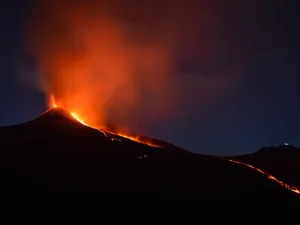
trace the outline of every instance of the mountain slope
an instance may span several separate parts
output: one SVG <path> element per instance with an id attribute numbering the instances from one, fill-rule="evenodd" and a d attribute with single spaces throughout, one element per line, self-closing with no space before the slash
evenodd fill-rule
<path id="1" fill-rule="evenodd" d="M 103 132 L 83 125 L 71 117 L 69 113 L 61 109 L 52 109 L 35 120 L 19 125 L 0 128 L 1 148 L 0 158 L 1 166 L 1 176 L 4 184 L 1 188 L 7 192 L 41 192 L 45 193 L 59 191 L 82 191 L 95 192 L 111 190 L 122 191 L 167 191 L 171 189 L 181 191 L 187 190 L 204 194 L 226 196 L 249 193 L 277 195 L 291 195 L 289 191 L 264 176 L 246 167 L 234 164 L 216 157 L 194 154 L 163 142 L 162 148 L 157 148 L 138 143 L 116 135 Z"/>
<path id="2" fill-rule="evenodd" d="M 229 216 L 241 208 L 247 221 L 251 218 L 261 222 L 263 217 L 267 220 L 267 224 L 277 222 L 279 217 L 286 219 L 294 215 L 293 211 L 284 212 L 293 200 L 297 200 L 298 195 L 281 186 L 264 175 L 245 166 L 230 162 L 217 157 L 191 153 L 166 142 L 145 137 L 143 138 L 162 146 L 158 148 L 139 143 L 119 136 L 82 125 L 67 112 L 58 108 L 49 111 L 34 120 L 18 125 L 0 128 L 0 176 L 1 182 L 0 189 L 1 203 L 3 207 L 1 221 L 5 224 L 54 224 L 64 218 L 67 225 L 71 221 L 78 222 L 78 217 L 83 219 L 85 225 L 88 218 L 93 221 L 102 220 L 106 213 L 110 213 L 109 219 L 118 218 L 121 213 L 135 217 L 141 213 L 146 213 L 144 219 L 155 218 L 160 219 L 157 209 L 166 217 L 166 211 L 172 211 L 167 217 L 177 221 L 177 215 L 183 216 L 183 212 L 193 210 L 198 218 L 208 217 L 209 221 L 219 220 L 219 214 L 230 210 Z M 276 217 L 272 217 L 264 211 L 271 208 Z M 222 217 L 223 223 L 227 218 L 232 224 L 232 216 Z M 245 207 L 249 206 L 253 207 L 250 216 Z M 205 214 L 203 208 L 209 213 Z M 273 201 L 277 202 L 274 207 Z"/>
<path id="3" fill-rule="evenodd" d="M 282 146 L 265 147 L 251 154 L 240 155 L 236 156 L 228 157 L 233 159 L 253 165 L 277 177 L 283 181 L 292 185 L 295 185 L 296 187 L 300 187 L 300 149 L 296 147 L 289 145 L 280 145 Z"/>

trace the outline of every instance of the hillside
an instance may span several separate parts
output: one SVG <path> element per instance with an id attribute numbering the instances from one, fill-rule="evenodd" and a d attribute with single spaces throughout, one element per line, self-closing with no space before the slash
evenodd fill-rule
<path id="1" fill-rule="evenodd" d="M 200 189 L 214 190 L 213 193 L 240 193 L 252 191 L 264 192 L 266 190 L 285 194 L 287 191 L 274 182 L 267 179 L 263 175 L 242 166 L 234 164 L 216 157 L 194 154 L 174 146 L 166 144 L 159 148 L 149 146 L 115 135 L 101 132 L 81 124 L 70 116 L 68 112 L 61 109 L 52 109 L 35 120 L 19 125 L 1 128 L 0 131 L 2 147 L 1 156 L 2 175 L 8 180 L 13 178 L 13 182 L 19 182 L 23 184 L 13 186 L 19 190 L 26 189 L 31 190 L 35 189 L 52 191 L 61 190 L 99 191 L 104 190 L 140 190 L 145 191 L 162 190 L 171 188 L 192 188 L 200 192 Z M 7 190 L 13 190 L 9 185 Z"/>
<path id="2" fill-rule="evenodd" d="M 290 184 L 297 186 L 295 187 L 300 187 L 300 166 L 299 162 L 300 158 L 300 149 L 294 146 L 290 145 L 280 145 L 282 146 L 266 147 L 262 148 L 255 152 L 251 154 L 247 154 L 243 155 L 228 157 L 230 158 L 253 165 L 277 177 L 283 181 Z"/>

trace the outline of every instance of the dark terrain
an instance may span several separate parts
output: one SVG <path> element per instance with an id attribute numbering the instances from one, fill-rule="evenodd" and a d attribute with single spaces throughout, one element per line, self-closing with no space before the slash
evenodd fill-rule
<path id="1" fill-rule="evenodd" d="M 234 159 L 250 164 L 259 168 L 275 176 L 286 183 L 293 185 L 300 188 L 300 149 L 294 146 L 290 145 L 280 145 L 282 146 L 266 147 L 262 148 L 256 152 L 249 154 L 234 156 L 228 158 Z"/>
<path id="2" fill-rule="evenodd" d="M 191 188 L 201 185 L 203 187 L 210 186 L 221 192 L 228 191 L 240 192 L 249 191 L 261 191 L 270 190 L 280 193 L 288 192 L 281 187 L 257 173 L 247 168 L 227 162 L 216 157 L 193 154 L 171 145 L 165 144 L 164 148 L 155 148 L 113 135 L 107 137 L 97 130 L 83 125 L 74 120 L 66 111 L 54 109 L 34 120 L 20 125 L 0 128 L 2 146 L 1 157 L 4 175 L 9 179 L 13 177 L 15 182 L 25 182 L 20 188 L 27 188 L 32 189 L 33 184 L 38 190 L 63 191 L 101 191 L 107 188 L 115 190 L 161 190 L 170 186 L 181 185 Z"/>
<path id="3" fill-rule="evenodd" d="M 68 112 L 61 109 L 52 109 L 38 118 L 23 124 L 0 128 L 0 138 L 1 142 L 0 161 L 1 191 L 9 203 L 16 199 L 12 204 L 19 205 L 19 201 L 25 197 L 29 202 L 39 199 L 41 205 L 46 204 L 46 198 L 74 195 L 72 198 L 77 200 L 84 193 L 91 195 L 95 198 L 100 195 L 106 198 L 120 196 L 132 196 L 147 200 L 154 193 L 155 198 L 183 200 L 201 203 L 206 199 L 218 206 L 225 199 L 237 199 L 245 201 L 255 198 L 259 200 L 259 205 L 269 203 L 270 199 L 278 201 L 295 199 L 299 196 L 259 173 L 244 166 L 238 165 L 217 157 L 191 153 L 175 146 L 158 140 L 152 140 L 162 145 L 162 148 L 157 148 L 138 143 L 115 135 L 105 136 L 98 130 L 82 125 L 70 116 Z M 289 170 L 281 170 L 283 174 Z"/>

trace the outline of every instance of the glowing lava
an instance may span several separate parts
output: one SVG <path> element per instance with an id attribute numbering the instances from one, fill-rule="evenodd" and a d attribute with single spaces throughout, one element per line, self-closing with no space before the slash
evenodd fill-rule
<path id="1" fill-rule="evenodd" d="M 235 163 L 241 165 L 243 165 L 254 170 L 255 170 L 260 173 L 266 176 L 267 176 L 267 178 L 276 182 L 287 189 L 295 193 L 300 194 L 300 190 L 297 188 L 293 186 L 289 185 L 278 179 L 272 175 L 271 175 L 264 171 L 249 164 L 242 162 L 230 159 L 227 160 L 230 162 Z"/>
<path id="2" fill-rule="evenodd" d="M 89 125 L 83 120 L 74 112 L 70 112 L 70 115 L 76 120 L 82 124 L 89 127 L 96 129 L 101 132 L 108 138 L 112 141 L 117 140 L 119 140 L 118 139 L 111 137 L 109 134 L 117 135 L 130 140 L 147 145 L 153 147 L 163 147 L 147 141 L 142 141 L 139 136 L 134 136 L 122 133 L 116 133 L 105 131 L 99 128 L 95 127 Z M 300 194 L 300 190 L 297 188 L 293 186 L 287 184 L 273 176 L 264 171 L 249 164 L 242 162 L 230 159 L 226 159 L 230 162 L 245 166 L 254 170 L 266 176 L 267 178 L 276 182 L 287 189 L 295 193 Z M 57 104 L 53 95 L 51 95 L 49 99 L 50 107 L 52 108 L 56 108 L 60 107 Z"/>
<path id="3" fill-rule="evenodd" d="M 142 141 L 139 136 L 135 136 L 129 135 L 122 133 L 117 132 L 116 134 L 123 137 L 131 140 L 134 141 L 148 145 L 154 147 L 161 147 L 163 146 L 156 145 L 153 143 L 149 141 Z"/>
<path id="4" fill-rule="evenodd" d="M 108 131 L 104 131 L 103 129 L 89 125 L 74 112 L 70 112 L 70 115 L 76 120 L 82 124 L 89 127 L 96 129 L 102 133 L 108 138 L 113 141 L 118 139 L 109 136 L 109 134 L 121 136 L 122 137 L 139 143 L 144 144 L 149 146 L 158 148 L 163 147 L 153 143 L 150 141 L 146 141 L 140 140 L 140 137 L 138 136 L 134 136 L 122 133 L 117 132 L 115 133 Z M 53 95 L 50 95 L 49 102 L 50 108 L 57 108 L 59 107 Z"/>
<path id="5" fill-rule="evenodd" d="M 147 145 L 153 147 L 162 147 L 160 146 L 155 144 L 149 141 L 144 141 L 140 140 L 139 136 L 132 136 L 127 134 L 121 133 L 116 133 L 105 131 L 103 131 L 103 130 L 89 125 L 83 121 L 83 120 L 79 118 L 80 117 L 73 112 L 70 112 L 70 113 L 74 119 L 75 119 L 79 122 L 84 125 L 98 130 L 103 133 L 106 137 L 109 137 L 108 133 L 109 134 L 117 135 L 133 141 Z M 113 138 L 111 138 L 111 140 L 116 140 Z M 57 106 L 53 107 L 56 108 Z"/>
<path id="6" fill-rule="evenodd" d="M 88 126 L 85 122 L 78 117 L 74 112 L 69 113 L 73 116 L 73 119 L 74 117 L 77 121 L 86 126 Z"/>
<path id="7" fill-rule="evenodd" d="M 114 133 L 106 131 L 101 130 L 103 129 L 96 128 L 87 124 L 81 119 L 80 119 L 78 115 L 77 115 L 73 112 L 71 112 L 72 117 L 82 124 L 86 126 L 91 127 L 98 130 L 103 133 L 106 137 L 110 137 L 108 135 L 109 133 L 123 137 L 139 143 L 140 143 L 153 147 L 162 147 L 158 145 L 156 145 L 154 144 L 149 141 L 143 141 L 137 136 L 133 136 L 121 133 Z M 112 138 L 111 138 L 111 140 L 116 140 Z"/>

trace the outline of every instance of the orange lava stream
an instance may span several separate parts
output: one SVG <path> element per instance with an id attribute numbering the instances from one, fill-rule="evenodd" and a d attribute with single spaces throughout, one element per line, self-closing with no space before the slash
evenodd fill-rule
<path id="1" fill-rule="evenodd" d="M 122 133 L 115 133 L 118 135 L 131 140 L 134 141 L 148 145 L 154 147 L 162 147 L 158 145 L 156 145 L 153 143 L 149 141 L 144 141 L 140 140 L 140 137 L 138 136 L 132 136 Z"/>
<path id="2" fill-rule="evenodd" d="M 293 186 L 286 184 L 282 181 L 264 171 L 249 164 L 242 162 L 230 159 L 228 159 L 228 161 L 234 163 L 246 166 L 247 167 L 257 171 L 258 172 L 266 176 L 267 176 L 267 178 L 276 182 L 287 189 L 295 193 L 300 194 L 300 190 L 294 186 Z"/>
<path id="3" fill-rule="evenodd" d="M 81 119 L 73 112 L 70 112 L 70 113 L 74 119 L 75 119 L 79 122 L 84 125 L 98 130 L 104 134 L 107 138 L 109 133 L 120 136 L 133 141 L 143 144 L 153 147 L 155 147 L 157 148 L 162 146 L 156 145 L 154 144 L 149 141 L 144 141 L 140 140 L 138 136 L 133 136 L 121 133 L 116 133 L 104 131 L 95 127 L 91 126 L 87 124 Z M 111 138 L 111 140 L 116 140 L 113 138 Z"/>
<path id="4" fill-rule="evenodd" d="M 137 136 L 133 136 L 122 133 L 116 133 L 105 131 L 102 130 L 91 126 L 87 124 L 81 119 L 73 112 L 71 112 L 72 117 L 82 124 L 89 127 L 99 130 L 101 132 L 102 132 L 107 138 L 109 133 L 123 137 L 127 139 L 129 139 L 133 141 L 147 145 L 153 147 L 162 147 L 154 144 L 149 141 L 143 141 Z M 112 137 L 111 140 L 114 140 Z"/>
<path id="5" fill-rule="evenodd" d="M 85 122 L 78 117 L 74 112 L 69 113 L 73 116 L 72 117 L 82 124 L 86 126 L 88 126 Z"/>
<path id="6" fill-rule="evenodd" d="M 109 138 L 113 141 L 117 140 L 117 139 L 110 137 L 109 134 L 117 135 L 130 140 L 143 144 L 147 145 L 152 147 L 161 148 L 162 146 L 157 145 L 149 141 L 142 141 L 139 136 L 134 136 L 122 133 L 116 133 L 105 131 L 96 127 L 91 126 L 89 125 L 83 120 L 74 112 L 70 112 L 70 115 L 76 120 L 82 124 L 89 127 L 96 129 L 101 132 L 108 138 Z M 50 95 L 49 102 L 50 106 L 53 108 L 58 108 L 59 106 L 57 104 L 53 95 Z"/>

